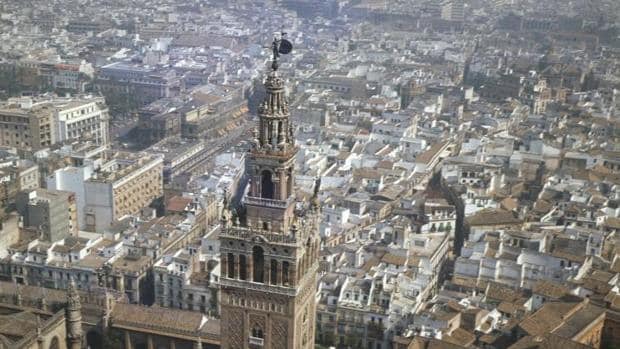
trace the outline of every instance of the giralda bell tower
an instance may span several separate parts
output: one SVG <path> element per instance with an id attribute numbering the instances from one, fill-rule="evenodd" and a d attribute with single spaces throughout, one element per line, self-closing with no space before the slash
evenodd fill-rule
<path id="1" fill-rule="evenodd" d="M 318 224 L 320 215 L 317 197 L 319 182 L 315 184 L 313 199 L 309 202 L 298 202 L 295 197 L 294 166 L 297 149 L 295 145 L 287 100 L 284 91 L 285 83 L 278 73 L 278 55 L 289 53 L 293 46 L 279 34 L 273 42 L 273 57 L 272 68 L 265 79 L 266 97 L 259 107 L 259 121 L 254 133 L 253 147 L 247 154 L 246 171 L 250 181 L 248 191 L 243 200 L 237 216 L 233 218 L 225 205 L 222 215 L 222 230 L 220 234 L 221 262 L 221 340 L 223 349 L 252 348 L 266 348 L 283 349 L 314 348 L 316 279 L 319 249 Z"/>

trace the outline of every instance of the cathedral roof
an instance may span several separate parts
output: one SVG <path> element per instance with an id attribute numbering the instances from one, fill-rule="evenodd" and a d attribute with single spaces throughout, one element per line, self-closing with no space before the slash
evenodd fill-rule
<path id="1" fill-rule="evenodd" d="M 215 336 L 219 337 L 220 329 L 220 323 L 218 319 L 210 318 L 203 314 L 197 312 L 168 308 L 164 308 L 157 306 L 148 307 L 130 304 L 117 304 L 114 308 L 111 315 L 111 321 L 114 327 L 128 327 L 137 328 L 145 331 L 152 330 L 184 335 L 195 336 L 199 333 L 201 337 Z"/>

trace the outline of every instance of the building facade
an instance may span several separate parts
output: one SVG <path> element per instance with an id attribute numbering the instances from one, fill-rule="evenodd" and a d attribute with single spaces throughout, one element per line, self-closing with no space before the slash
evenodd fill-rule
<path id="1" fill-rule="evenodd" d="M 99 231 L 109 227 L 116 220 L 126 215 L 136 214 L 143 208 L 147 206 L 155 199 L 163 196 L 163 157 L 157 155 L 125 157 L 120 156 L 104 164 L 98 173 L 85 182 L 85 229 L 92 231 Z"/>
<path id="2" fill-rule="evenodd" d="M 17 196 L 16 205 L 18 211 L 23 218 L 24 226 L 38 228 L 42 234 L 42 239 L 46 241 L 53 242 L 64 238 L 77 232 L 77 210 L 75 194 L 66 191 L 62 191 L 42 189 L 35 189 L 37 190 L 20 192 Z"/>
<path id="3" fill-rule="evenodd" d="M 0 141 L 3 146 L 11 146 L 20 149 L 37 149 L 49 146 L 55 143 L 57 139 L 55 128 L 53 126 L 53 114 L 51 106 L 47 105 L 42 105 L 32 106 L 29 104 L 22 104 L 20 107 L 12 106 L 0 110 Z"/>
<path id="4" fill-rule="evenodd" d="M 0 108 L 0 144 L 26 150 L 48 147 L 57 143 L 81 139 L 93 140 L 97 145 L 107 145 L 109 139 L 108 132 L 108 110 L 102 97 L 95 97 L 83 95 L 76 97 L 55 97 L 51 98 L 45 97 L 39 99 L 25 98 L 10 100 L 8 104 Z"/>
<path id="5" fill-rule="evenodd" d="M 55 117 L 55 127 L 57 127 L 58 142 L 83 138 L 92 140 L 98 145 L 107 145 L 109 141 L 109 131 L 108 110 L 103 97 L 79 100 L 68 103 L 58 108 Z"/>
<path id="6" fill-rule="evenodd" d="M 278 75 L 276 60 L 265 82 L 267 95 L 259 108 L 259 121 L 255 136 L 253 149 L 248 153 L 247 174 L 250 179 L 249 192 L 243 199 L 245 207 L 243 216 L 237 216 L 233 225 L 226 205 L 222 215 L 222 230 L 220 234 L 221 268 L 221 314 L 222 328 L 238 328 L 222 338 L 222 348 L 314 348 L 316 281 L 319 248 L 318 223 L 320 215 L 316 198 L 318 183 L 315 192 L 315 202 L 304 210 L 297 210 L 294 189 L 294 162 L 297 151 L 289 118 L 288 103 L 284 94 L 284 79 Z"/>

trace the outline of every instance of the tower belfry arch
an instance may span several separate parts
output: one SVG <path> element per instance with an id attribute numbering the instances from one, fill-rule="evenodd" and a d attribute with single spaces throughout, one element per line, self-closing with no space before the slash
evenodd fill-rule
<path id="1" fill-rule="evenodd" d="M 309 349 L 314 347 L 314 330 L 316 274 L 319 262 L 314 247 L 319 245 L 318 228 L 320 213 L 317 205 L 302 204 L 303 210 L 296 209 L 298 203 L 295 196 L 294 165 L 298 149 L 295 144 L 287 99 L 285 93 L 285 81 L 278 73 L 280 55 L 290 53 L 292 46 L 281 33 L 276 36 L 271 46 L 273 56 L 270 70 L 264 81 L 267 94 L 258 109 L 258 120 L 254 133 L 252 149 L 248 152 L 246 171 L 250 179 L 247 193 L 242 200 L 244 219 L 232 222 L 228 213 L 224 212 L 220 234 L 221 258 L 221 301 L 222 329 L 231 329 L 222 338 L 222 348 L 230 349 L 261 348 L 292 348 Z"/>

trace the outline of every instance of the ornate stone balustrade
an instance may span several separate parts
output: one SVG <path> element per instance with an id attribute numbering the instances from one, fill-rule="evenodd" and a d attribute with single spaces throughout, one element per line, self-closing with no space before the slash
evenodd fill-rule
<path id="1" fill-rule="evenodd" d="M 264 206 L 276 208 L 280 208 L 285 209 L 288 205 L 288 201 L 269 199 L 262 198 L 249 196 L 246 196 L 244 199 L 245 203 L 251 205 Z"/>
<path id="2" fill-rule="evenodd" d="M 297 239 L 295 236 L 288 234 L 282 234 L 265 231 L 255 231 L 246 227 L 230 227 L 223 229 L 220 233 L 220 237 L 224 237 L 240 239 L 250 239 L 254 237 L 259 236 L 263 237 L 270 242 L 275 243 L 295 245 L 297 243 Z"/>
<path id="3" fill-rule="evenodd" d="M 287 296 L 295 296 L 296 292 L 295 288 L 288 287 L 284 286 L 272 285 L 261 283 L 252 282 L 245 280 L 229 279 L 231 278 L 222 277 L 219 282 L 222 287 L 232 287 L 241 288 L 258 291 L 279 294 Z"/>

